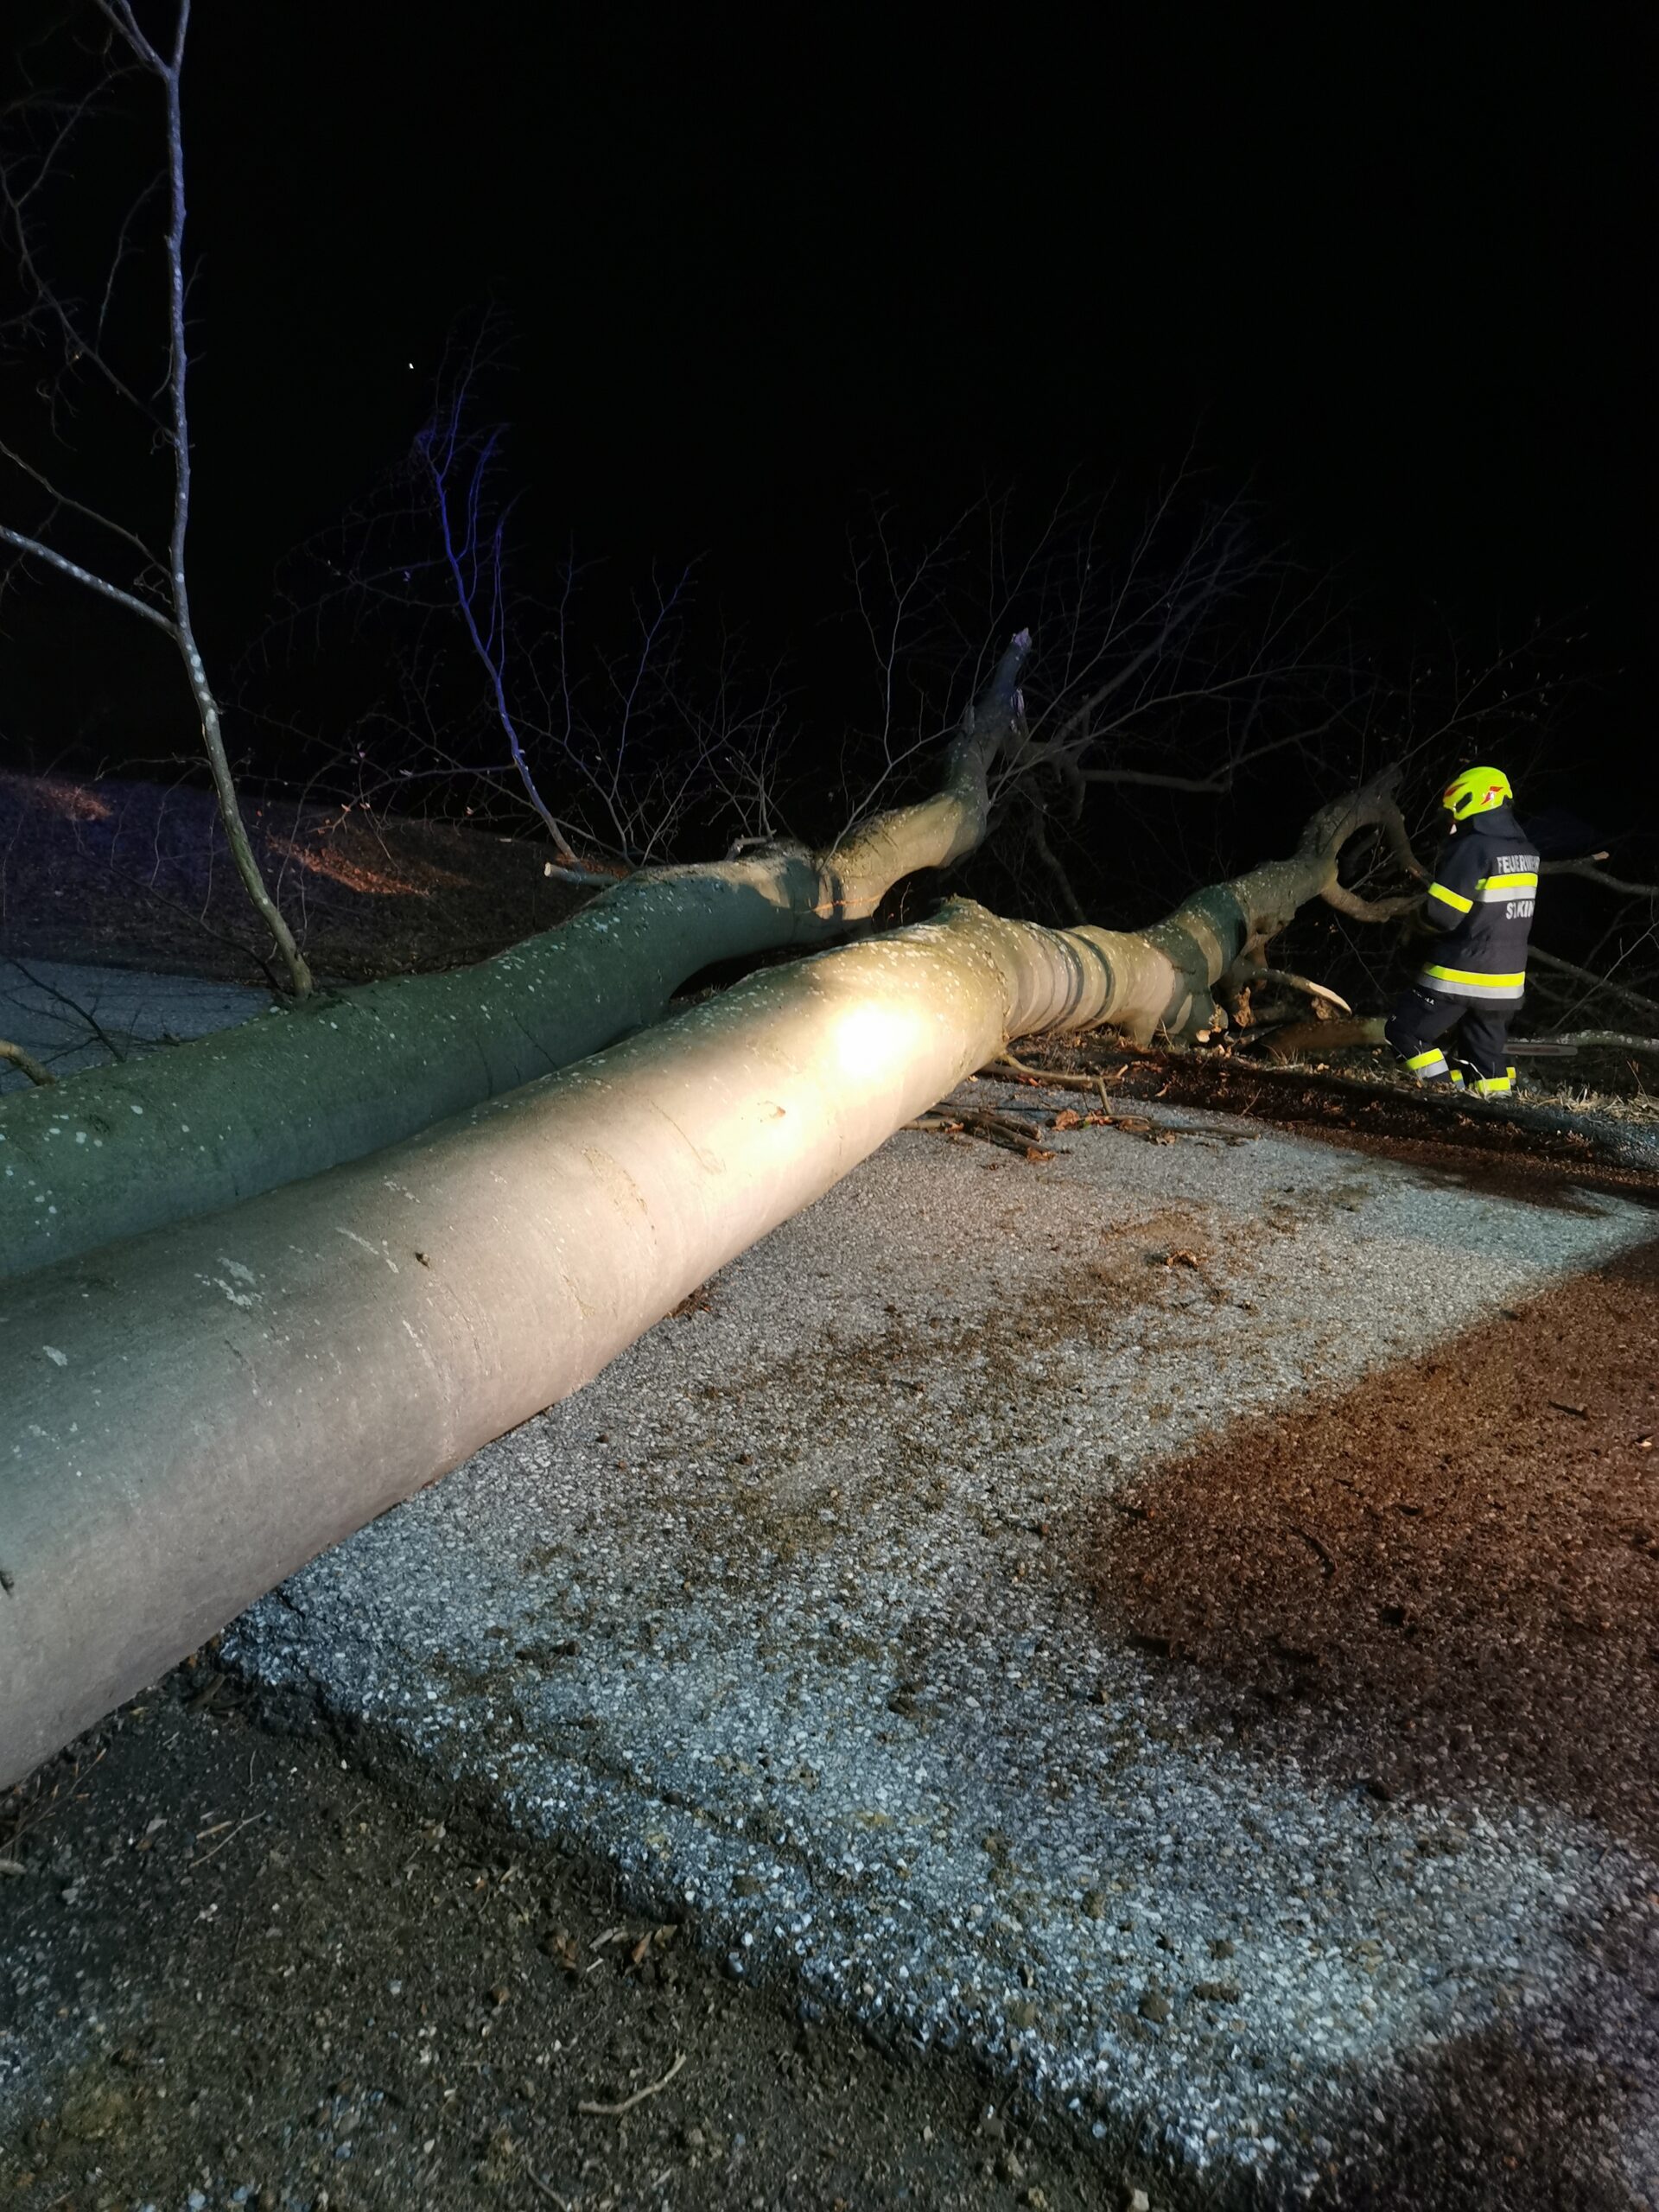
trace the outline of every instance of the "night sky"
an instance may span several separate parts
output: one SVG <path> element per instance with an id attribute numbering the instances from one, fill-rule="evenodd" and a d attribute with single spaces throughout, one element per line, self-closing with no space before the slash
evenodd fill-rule
<path id="1" fill-rule="evenodd" d="M 580 547 L 627 561 L 706 554 L 709 585 L 765 648 L 823 657 L 823 618 L 846 606 L 845 531 L 874 492 L 925 521 L 1011 480 L 1039 493 L 1073 470 L 1122 481 L 1129 507 L 1192 452 L 1212 488 L 1249 490 L 1306 557 L 1340 561 L 1378 638 L 1402 640 L 1432 613 L 1477 639 L 1587 609 L 1598 665 L 1628 669 L 1642 652 L 1653 578 L 1651 46 L 1635 8 L 1536 20 L 1513 11 L 1190 10 L 1009 14 L 988 37 L 977 12 L 571 10 L 199 0 L 186 99 L 197 282 L 198 588 L 209 645 L 227 655 L 257 626 L 273 567 L 407 447 L 454 320 L 493 301 L 513 333 L 508 409 L 525 561 Z M 112 670 L 120 618 L 67 604 L 67 590 L 7 605 L 0 672 L 10 663 L 13 730 L 39 746 L 71 734 L 73 709 L 38 688 L 40 640 L 78 623 Z M 1606 695 L 1609 716 L 1630 716 L 1647 679 L 1633 672 Z"/>

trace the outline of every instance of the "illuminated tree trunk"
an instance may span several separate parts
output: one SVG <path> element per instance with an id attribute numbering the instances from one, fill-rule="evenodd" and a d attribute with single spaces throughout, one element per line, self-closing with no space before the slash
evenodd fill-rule
<path id="1" fill-rule="evenodd" d="M 27 1770 L 317 1553 L 587 1380 L 717 1268 L 813 1199 L 1014 1036 L 1111 1020 L 1143 1031 L 1208 1014 L 1211 988 L 1253 937 L 1332 880 L 1340 839 L 1367 818 L 1374 795 L 1362 794 L 1317 817 L 1294 857 L 1197 894 L 1147 934 L 1042 930 L 956 901 L 937 919 L 756 976 L 720 997 L 372 1157 L 8 1283 L 0 1302 L 0 1784 Z"/>

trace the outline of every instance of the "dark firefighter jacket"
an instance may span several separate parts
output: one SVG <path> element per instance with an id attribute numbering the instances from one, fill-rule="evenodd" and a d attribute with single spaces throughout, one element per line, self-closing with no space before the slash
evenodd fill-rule
<path id="1" fill-rule="evenodd" d="M 1426 918 L 1443 935 L 1416 978 L 1420 987 L 1444 996 L 1484 1001 L 1518 1001 L 1523 995 L 1527 946 L 1535 900 L 1539 858 L 1529 836 L 1505 805 L 1460 825 L 1440 857 L 1427 900 Z"/>

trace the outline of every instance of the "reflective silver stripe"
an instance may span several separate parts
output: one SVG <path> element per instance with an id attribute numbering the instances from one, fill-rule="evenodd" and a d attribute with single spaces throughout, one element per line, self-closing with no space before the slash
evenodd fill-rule
<path id="1" fill-rule="evenodd" d="M 1507 977 L 1486 981 L 1469 974 L 1452 978 L 1426 969 L 1415 979 L 1420 988 L 1442 996 L 1494 1001 L 1519 1001 L 1524 995 L 1524 977 L 1516 981 Z"/>
<path id="2" fill-rule="evenodd" d="M 1482 879 L 1476 884 L 1474 896 L 1477 903 L 1504 903 L 1522 894 L 1535 894 L 1538 879 L 1535 874 L 1517 874 Z"/>

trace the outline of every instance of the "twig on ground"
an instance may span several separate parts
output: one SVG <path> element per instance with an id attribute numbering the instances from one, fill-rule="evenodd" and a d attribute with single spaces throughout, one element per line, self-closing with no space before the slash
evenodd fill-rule
<path id="1" fill-rule="evenodd" d="M 665 2088 L 679 2073 L 686 2063 L 685 2053 L 680 2053 L 664 2075 L 619 2102 L 608 2103 L 594 2101 L 581 2101 L 577 2110 L 583 2115 L 620 2117 Z"/>
<path id="2" fill-rule="evenodd" d="M 49 1794 L 35 1799 L 29 1806 L 16 1814 L 3 1841 L 6 1852 L 14 1851 L 23 1837 L 49 1818 L 66 1803 L 73 1802 L 77 1784 L 103 1762 L 108 1748 L 100 1748 L 84 1770 L 77 1758 L 67 1781 L 68 1796 L 63 1795 L 64 1783 L 54 1783 Z M 21 1793 L 21 1785 L 14 1787 L 10 1796 L 15 1800 Z"/>
<path id="3" fill-rule="evenodd" d="M 1259 1132 L 1235 1131 L 1108 1111 L 1097 1116 L 1090 1116 L 1090 1125 L 1103 1125 L 1152 1143 L 1171 1143 L 1181 1138 L 1192 1138 L 1231 1145 L 1257 1141 Z"/>
<path id="4" fill-rule="evenodd" d="M 1311 1548 L 1321 1560 L 1327 1579 L 1335 1573 L 1335 1563 L 1330 1552 L 1320 1540 L 1299 1525 L 1289 1523 L 1291 1532 Z"/>
<path id="5" fill-rule="evenodd" d="M 1080 1074 L 1031 1067 L 1006 1053 L 978 1071 L 982 1079 L 1019 1080 L 1046 1087 L 1075 1090 L 1095 1090 L 1103 1080 L 1122 1081 L 1128 1071 L 1129 1058 L 1107 1078 L 1099 1073 Z M 1160 1056 L 1154 1053 L 1141 1053 L 1122 1044 L 1116 1048 L 1124 1051 L 1132 1058 L 1157 1059 Z"/>
<path id="6" fill-rule="evenodd" d="M 245 1817 L 207 1852 L 201 1853 L 186 1864 L 188 1871 L 209 1861 L 227 1846 L 248 1826 L 260 1816 L 256 1815 Z"/>
<path id="7" fill-rule="evenodd" d="M 550 2202 L 559 2208 L 559 2212 L 571 2212 L 570 2202 L 558 2194 L 534 2171 L 528 2150 L 520 2144 L 524 2172 L 535 2188 Z"/>
<path id="8" fill-rule="evenodd" d="M 1164 1122 L 1154 1125 L 1154 1128 L 1164 1130 L 1175 1135 L 1211 1141 L 1220 1144 L 1236 1145 L 1259 1141 L 1259 1131 L 1232 1131 L 1205 1126 Z"/>
<path id="9" fill-rule="evenodd" d="M 1033 1142 L 1033 1132 L 1007 1117 L 988 1109 L 944 1104 L 905 1125 L 909 1128 L 934 1133 L 975 1136 L 1014 1152 L 1034 1163 L 1056 1158 L 1056 1152 Z"/>
<path id="10" fill-rule="evenodd" d="M 1096 1077 L 1031 1068 L 1010 1055 L 1004 1055 L 989 1064 L 981 1074 L 997 1077 L 1010 1076 L 1050 1087 L 1076 1090 L 1090 1090 L 1096 1087 Z"/>

